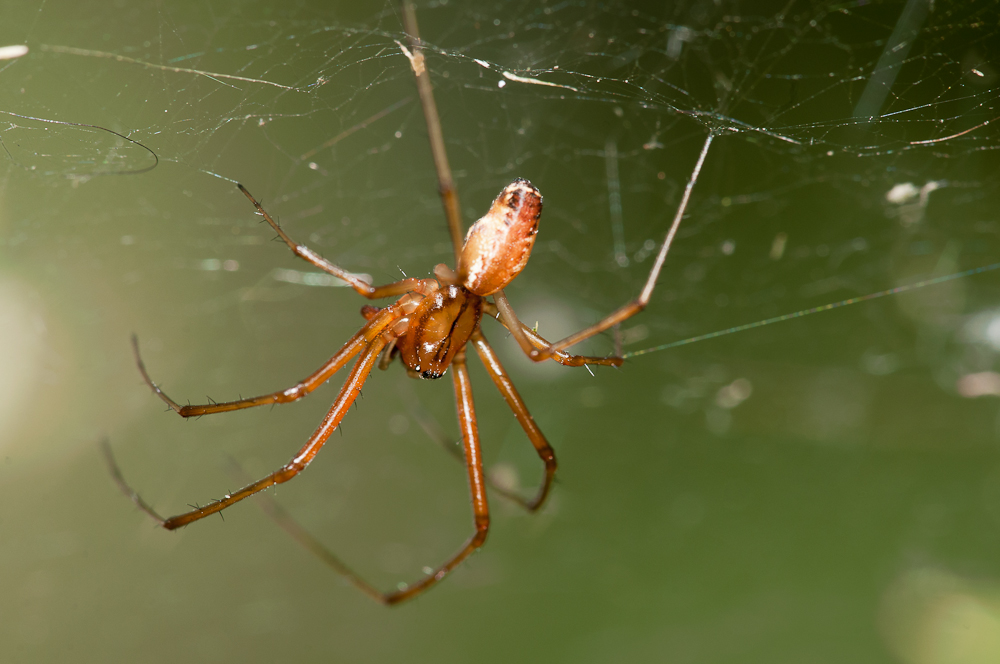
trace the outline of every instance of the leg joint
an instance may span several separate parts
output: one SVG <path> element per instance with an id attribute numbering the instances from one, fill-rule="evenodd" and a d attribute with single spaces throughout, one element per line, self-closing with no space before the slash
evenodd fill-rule
<path id="1" fill-rule="evenodd" d="M 476 531 L 471 540 L 472 547 L 479 548 L 485 541 L 487 537 L 490 525 L 490 519 L 488 515 L 477 515 L 475 519 L 475 527 Z"/>
<path id="2" fill-rule="evenodd" d="M 471 540 L 470 544 L 473 549 L 477 549 L 481 547 L 485 542 L 487 537 L 488 531 L 488 526 L 480 530 L 477 523 L 477 530 Z"/>

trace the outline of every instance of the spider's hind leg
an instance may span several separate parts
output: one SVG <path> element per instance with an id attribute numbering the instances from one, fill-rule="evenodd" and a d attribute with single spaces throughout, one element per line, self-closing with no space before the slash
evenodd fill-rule
<path id="1" fill-rule="evenodd" d="M 439 422 L 427 410 L 413 394 L 409 393 L 404 396 L 408 413 L 417 423 L 424 432 L 453 458 L 464 466 L 465 460 L 461 444 L 445 433 Z M 512 483 L 502 482 L 492 476 L 490 471 L 486 472 L 486 480 L 488 487 L 498 495 L 517 504 L 527 510 L 532 511 L 531 500 L 525 498 L 519 494 Z"/>
<path id="2" fill-rule="evenodd" d="M 484 306 L 484 311 L 507 328 L 524 353 L 533 360 L 538 361 L 531 353 L 550 347 L 550 343 L 535 331 L 518 319 L 501 291 L 493 295 L 497 304 L 486 302 Z M 603 357 L 575 355 L 559 350 L 550 355 L 552 360 L 565 366 L 578 366 L 595 365 L 620 367 L 623 363 L 623 359 L 617 356 Z"/>
<path id="3" fill-rule="evenodd" d="M 530 500 L 519 500 L 529 511 L 536 511 L 541 507 L 550 491 L 555 476 L 557 465 L 554 451 L 537 425 L 500 362 L 497 356 L 481 332 L 477 331 L 472 337 L 477 352 L 495 385 L 502 395 L 535 449 L 545 466 L 545 477 L 534 498 Z"/>

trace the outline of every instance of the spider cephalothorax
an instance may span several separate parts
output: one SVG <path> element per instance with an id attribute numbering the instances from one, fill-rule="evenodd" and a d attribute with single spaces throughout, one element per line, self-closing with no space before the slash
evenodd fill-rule
<path id="1" fill-rule="evenodd" d="M 482 298 L 457 285 L 439 285 L 435 282 L 423 293 L 412 292 L 406 296 L 403 308 L 407 313 L 396 321 L 386 333 L 389 342 L 384 352 L 389 353 L 381 364 L 386 369 L 389 360 L 398 356 L 412 378 L 436 379 L 442 377 L 458 351 L 463 348 L 471 336 L 478 328 L 482 312 Z M 362 308 L 362 315 L 370 321 L 381 309 L 368 306 Z"/>

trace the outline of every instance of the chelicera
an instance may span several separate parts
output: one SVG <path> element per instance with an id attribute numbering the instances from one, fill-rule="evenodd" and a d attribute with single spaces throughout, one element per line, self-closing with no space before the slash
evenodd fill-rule
<path id="1" fill-rule="evenodd" d="M 440 264 L 433 269 L 434 278 L 408 278 L 379 287 L 329 262 L 308 247 L 294 242 L 244 186 L 238 185 L 260 214 L 297 257 L 342 280 L 367 299 L 398 298 L 383 308 L 367 305 L 361 311 L 367 323 L 318 370 L 290 388 L 265 395 L 227 402 L 182 406 L 166 395 L 151 379 L 139 355 L 138 341 L 132 337 L 136 362 L 147 384 L 171 409 L 186 418 L 299 400 L 319 387 L 353 359 L 357 358 L 335 401 L 317 429 L 290 461 L 269 475 L 204 506 L 165 519 L 126 484 L 109 450 L 105 448 L 112 474 L 124 492 L 161 526 L 171 531 L 219 512 L 269 487 L 291 480 L 306 468 L 338 426 L 376 365 L 386 368 L 397 356 L 412 377 L 436 380 L 451 372 L 472 503 L 474 532 L 456 554 L 415 582 L 385 594 L 366 582 L 271 502 L 264 502 L 265 509 L 298 540 L 376 601 L 391 605 L 413 597 L 437 583 L 486 541 L 490 518 L 472 391 L 466 362 L 467 348 L 471 345 L 545 466 L 544 479 L 532 499 L 501 489 L 501 493 L 533 512 L 541 507 L 549 493 L 557 466 L 554 452 L 534 420 L 480 328 L 483 317 L 496 317 L 533 361 L 553 360 L 567 366 L 599 365 L 621 366 L 622 358 L 570 355 L 564 349 L 603 331 L 641 311 L 646 306 L 713 136 L 708 136 L 672 224 L 640 296 L 592 326 L 553 344 L 519 321 L 502 290 L 525 268 L 536 238 L 543 200 L 536 186 L 519 177 L 504 188 L 485 215 L 471 226 L 462 242 L 457 199 L 411 7 L 404 3 L 404 16 L 413 52 L 400 45 L 411 61 L 417 81 L 456 257 L 456 269 Z"/>

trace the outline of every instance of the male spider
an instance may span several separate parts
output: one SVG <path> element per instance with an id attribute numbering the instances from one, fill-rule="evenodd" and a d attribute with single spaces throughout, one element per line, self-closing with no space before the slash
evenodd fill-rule
<path id="1" fill-rule="evenodd" d="M 304 470 L 340 423 L 376 363 L 384 368 L 397 356 L 412 377 L 439 379 L 451 366 L 459 422 L 471 492 L 475 532 L 456 554 L 416 583 L 384 594 L 353 573 L 320 543 L 272 506 L 265 506 L 289 532 L 368 595 L 389 606 L 419 594 L 443 578 L 486 540 L 489 524 L 489 512 L 472 394 L 466 363 L 466 347 L 470 342 L 545 465 L 545 476 L 535 496 L 529 500 L 504 492 L 532 512 L 540 508 L 549 493 L 556 469 L 555 456 L 479 327 L 483 313 L 498 318 L 529 357 L 536 361 L 551 359 L 567 366 L 593 365 L 621 366 L 621 357 L 590 357 L 567 354 L 564 349 L 609 328 L 641 311 L 647 304 L 714 134 L 707 137 L 671 226 L 640 296 L 595 324 L 552 345 L 518 320 L 502 291 L 526 265 L 535 239 L 542 203 L 540 192 L 527 180 L 517 178 L 498 195 L 489 211 L 471 227 L 462 243 L 457 200 L 411 5 L 404 4 L 405 28 L 411 39 L 412 52 L 401 46 L 415 72 L 456 257 L 456 270 L 439 263 L 431 279 L 410 278 L 377 287 L 329 262 L 307 247 L 295 243 L 241 184 L 239 188 L 295 255 L 345 282 L 367 299 L 399 298 L 382 309 L 367 305 L 361 309 L 367 323 L 321 368 L 288 390 L 229 402 L 181 406 L 166 395 L 149 377 L 133 336 L 136 364 L 149 387 L 181 417 L 199 416 L 300 399 L 322 385 L 357 355 L 358 359 L 322 423 L 293 458 L 274 473 L 212 503 L 164 520 L 126 484 L 107 447 L 105 451 L 114 477 L 124 492 L 162 527 L 172 530 L 209 516 L 268 487 L 288 481 Z"/>

